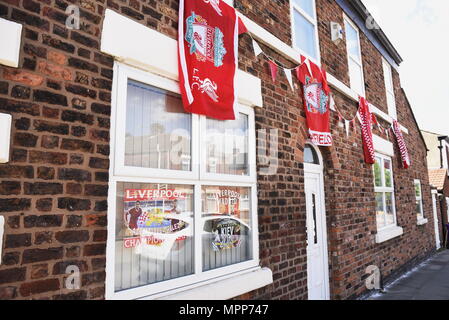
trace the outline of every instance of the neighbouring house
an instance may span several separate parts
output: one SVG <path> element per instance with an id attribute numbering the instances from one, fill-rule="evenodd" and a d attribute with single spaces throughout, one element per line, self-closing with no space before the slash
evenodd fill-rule
<path id="1" fill-rule="evenodd" d="M 0 299 L 354 299 L 370 293 L 366 286 L 367 267 L 376 266 L 386 283 L 432 254 L 439 242 L 434 222 L 432 193 L 427 169 L 426 146 L 400 83 L 398 67 L 402 59 L 381 28 L 368 28 L 369 13 L 360 0 L 225 1 L 236 8 L 249 32 L 240 36 L 237 84 L 239 95 L 236 121 L 220 121 L 184 112 L 179 92 L 177 55 L 178 1 L 104 0 L 10 0 L 0 3 L 0 117 L 5 129 L 10 122 L 11 128 L 0 135 L 4 156 L 0 158 L 0 215 L 4 220 L 0 270 Z M 301 64 L 300 55 L 325 68 L 334 103 L 330 118 L 333 146 L 319 148 L 309 142 L 300 83 L 293 78 L 294 90 L 282 72 L 273 82 L 265 55 L 254 56 L 253 37 L 265 54 L 290 69 Z M 356 120 L 359 96 L 365 96 L 380 125 L 373 128 L 376 164 L 365 164 L 361 129 Z M 404 169 L 400 151 L 390 126 L 397 119 L 411 158 L 410 168 Z M 79 27 L 66 21 L 79 11 Z M 76 278 L 80 271 L 80 287 L 66 280 Z M 11 146 L 3 144 L 11 132 Z"/>
<path id="2" fill-rule="evenodd" d="M 444 135 L 422 130 L 422 133 L 429 149 L 427 157 L 430 184 L 436 189 L 437 193 L 436 195 L 438 204 L 438 219 L 440 240 L 442 245 L 447 244 L 448 230 L 446 226 L 449 222 L 449 170 L 448 172 L 449 164 L 449 137 Z"/>

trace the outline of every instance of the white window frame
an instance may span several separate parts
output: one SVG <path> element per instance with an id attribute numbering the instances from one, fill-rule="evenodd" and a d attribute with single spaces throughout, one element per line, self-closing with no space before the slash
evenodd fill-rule
<path id="1" fill-rule="evenodd" d="M 394 218 L 394 223 L 377 229 L 378 231 L 382 231 L 389 228 L 397 226 L 396 206 L 395 201 L 394 179 L 393 166 L 393 162 L 391 157 L 379 153 L 375 153 L 376 158 L 381 158 L 381 165 L 380 163 L 381 170 L 381 177 L 382 185 L 383 186 L 379 187 L 375 185 L 375 178 L 374 181 L 374 189 L 375 193 L 392 193 L 393 197 L 392 198 L 392 206 Z M 386 160 L 390 161 L 391 171 L 391 177 L 392 187 L 385 187 L 385 178 L 384 161 Z M 386 198 L 387 197 L 383 196 L 383 204 L 384 212 L 386 215 Z M 374 165 L 373 168 L 373 174 L 375 174 L 374 171 Z M 377 215 L 376 217 L 376 226 L 377 224 Z"/>
<path id="2" fill-rule="evenodd" d="M 392 68 L 390 64 L 382 57 L 383 70 L 384 76 L 384 80 L 386 91 L 386 95 L 388 112 L 389 116 L 396 120 L 397 120 L 397 111 L 395 98 L 394 87 Z M 390 78 L 389 76 L 390 81 L 388 81 L 385 72 L 389 72 Z M 391 94 L 392 98 L 390 101 L 388 98 L 389 94 L 390 96 Z"/>
<path id="3" fill-rule="evenodd" d="M 314 13 L 313 18 L 307 13 L 298 5 L 292 0 L 290 0 L 290 13 L 292 40 L 292 47 L 300 52 L 300 54 L 307 58 L 319 66 L 321 65 L 321 59 L 319 41 L 318 26 L 317 21 L 316 4 L 316 0 L 312 0 L 313 2 L 312 6 L 313 6 Z M 315 45 L 315 49 L 317 54 L 316 58 L 311 57 L 302 50 L 296 43 L 296 32 L 294 14 L 295 10 L 305 18 L 309 22 L 314 25 L 315 40 L 316 38 Z"/>
<path id="4" fill-rule="evenodd" d="M 366 92 L 364 74 L 362 54 L 361 50 L 360 33 L 358 28 L 353 22 L 347 15 L 343 14 L 344 23 L 345 22 L 346 22 L 356 31 L 357 35 L 358 44 L 359 52 L 359 59 L 357 59 L 350 54 L 349 46 L 347 45 L 347 50 L 348 68 L 348 72 L 350 83 L 350 88 L 356 92 L 358 94 L 364 97 Z M 351 79 L 351 75 L 349 71 L 351 61 L 355 62 L 359 67 L 361 72 L 361 79 L 362 83 L 361 84 L 362 92 L 357 92 L 355 88 L 354 89 L 353 79 Z M 345 29 L 345 40 L 347 44 L 347 34 L 346 30 Z"/>
<path id="5" fill-rule="evenodd" d="M 420 225 L 427 223 L 429 221 L 425 218 L 424 213 L 423 203 L 422 190 L 422 185 L 420 180 L 419 179 L 415 179 L 414 182 L 414 187 L 415 197 L 416 201 L 420 201 L 420 217 L 417 216 L 417 224 Z M 419 185 L 420 196 L 416 196 L 416 189 L 415 191 L 416 185 Z M 414 213 L 418 214 L 417 212 Z"/>
<path id="6" fill-rule="evenodd" d="M 106 298 L 111 299 L 132 299 L 167 296 L 183 290 L 196 287 L 249 272 L 259 267 L 259 241 L 257 211 L 257 182 L 255 158 L 256 149 L 255 140 L 255 121 L 253 108 L 245 106 L 238 106 L 237 111 L 248 114 L 248 152 L 254 154 L 248 157 L 248 161 L 250 176 L 228 176 L 202 175 L 205 160 L 197 159 L 205 154 L 198 149 L 201 142 L 199 131 L 202 116 L 192 115 L 192 172 L 184 172 L 177 170 L 134 168 L 127 168 L 124 164 L 124 152 L 126 117 L 126 98 L 128 78 L 134 80 L 179 94 L 179 86 L 177 82 L 157 75 L 130 67 L 121 63 L 115 62 L 114 67 L 114 77 L 112 94 L 110 160 L 110 166 L 108 202 L 108 232 L 106 268 Z M 195 258 L 194 265 L 194 273 L 191 275 L 115 292 L 115 241 L 116 219 L 116 191 L 118 182 L 192 185 L 194 193 L 194 236 L 195 240 L 194 245 Z M 227 186 L 246 187 L 250 189 L 251 199 L 252 259 L 247 261 L 207 271 L 202 271 L 202 217 L 201 198 L 202 186 Z M 202 177 L 211 180 L 201 180 Z"/>

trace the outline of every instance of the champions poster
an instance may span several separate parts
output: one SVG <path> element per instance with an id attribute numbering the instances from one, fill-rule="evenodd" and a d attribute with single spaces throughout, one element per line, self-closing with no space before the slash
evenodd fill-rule
<path id="1" fill-rule="evenodd" d="M 125 249 L 136 248 L 136 252 L 144 256 L 157 259 L 165 259 L 172 249 L 173 245 L 176 241 L 182 241 L 193 235 L 193 213 L 187 209 L 186 203 L 191 201 L 183 190 L 169 189 L 126 189 L 124 197 L 124 213 L 123 217 L 128 236 L 123 239 L 123 245 Z"/>

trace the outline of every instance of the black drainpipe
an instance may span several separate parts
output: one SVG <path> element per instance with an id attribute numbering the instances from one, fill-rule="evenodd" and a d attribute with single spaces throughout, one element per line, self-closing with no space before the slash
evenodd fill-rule
<path id="1" fill-rule="evenodd" d="M 443 161 L 443 148 L 442 141 L 446 139 L 447 138 L 449 137 L 447 136 L 440 136 L 439 138 L 438 136 L 439 143 L 440 141 L 440 146 L 438 147 L 440 150 L 440 168 L 442 169 L 444 168 Z"/>

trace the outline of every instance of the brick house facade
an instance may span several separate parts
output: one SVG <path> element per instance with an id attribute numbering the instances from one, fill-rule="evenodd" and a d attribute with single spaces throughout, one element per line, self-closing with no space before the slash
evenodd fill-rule
<path id="1" fill-rule="evenodd" d="M 19 67 L 0 66 L 0 112 L 12 115 L 10 162 L 0 165 L 0 213 L 6 219 L 0 273 L 0 299 L 102 299 L 108 296 L 105 292 L 107 256 L 108 222 L 108 213 L 108 194 L 115 193 L 110 189 L 111 107 L 114 103 L 114 60 L 121 60 L 104 52 L 102 40 L 106 11 L 110 10 L 129 20 L 176 41 L 178 24 L 178 1 L 102 0 L 3 0 L 0 4 L 0 17 L 22 25 Z M 358 27 L 366 97 L 376 108 L 379 121 L 385 127 L 391 124 L 383 72 L 382 57 L 391 64 L 397 120 L 402 125 L 412 164 L 408 170 L 403 169 L 398 148 L 391 131 L 389 136 L 375 128 L 374 133 L 392 152 L 391 157 L 397 225 L 403 231 L 387 240 L 379 241 L 376 223 L 376 195 L 373 180 L 373 167 L 364 163 L 360 127 L 348 137 L 335 112 L 331 113 L 331 131 L 335 145 L 318 149 L 322 157 L 329 272 L 329 299 L 352 299 L 366 294 L 366 268 L 372 264 L 378 266 L 385 282 L 435 251 L 435 235 L 432 214 L 432 201 L 426 162 L 426 147 L 404 92 L 395 66 L 401 59 L 382 32 L 363 29 L 363 15 L 358 1 L 315 0 L 316 22 L 321 62 L 333 79 L 330 83 L 334 101 L 345 118 L 354 118 L 358 105 L 351 90 L 346 42 L 335 44 L 331 39 L 329 23 L 334 21 L 344 27 L 346 15 Z M 260 265 L 272 271 L 272 283 L 246 293 L 240 292 L 236 299 L 307 299 L 307 232 L 304 165 L 304 147 L 307 142 L 307 131 L 300 90 L 291 90 L 285 77 L 279 76 L 276 83 L 272 82 L 266 59 L 255 58 L 250 37 L 243 34 L 239 40 L 239 69 L 260 80 L 262 105 L 254 108 L 255 129 L 278 129 L 278 168 L 274 175 L 257 174 L 257 192 L 258 244 Z M 292 46 L 291 8 L 288 1 L 261 1 L 257 5 L 246 0 L 235 0 L 234 7 L 276 40 L 259 39 L 263 50 L 287 67 L 298 63 L 282 48 Z M 73 290 L 65 288 L 66 267 L 75 264 L 81 272 L 81 289 Z M 80 30 L 66 29 L 66 6 L 74 4 L 80 7 Z M 417 224 L 414 180 L 420 180 L 424 223 Z M 265 140 L 257 134 L 257 146 Z M 144 72 L 156 72 L 140 65 Z M 265 166 L 257 162 L 258 173 Z M 120 62 L 134 64 L 124 58 Z M 248 25 L 249 32 L 258 34 Z"/>

